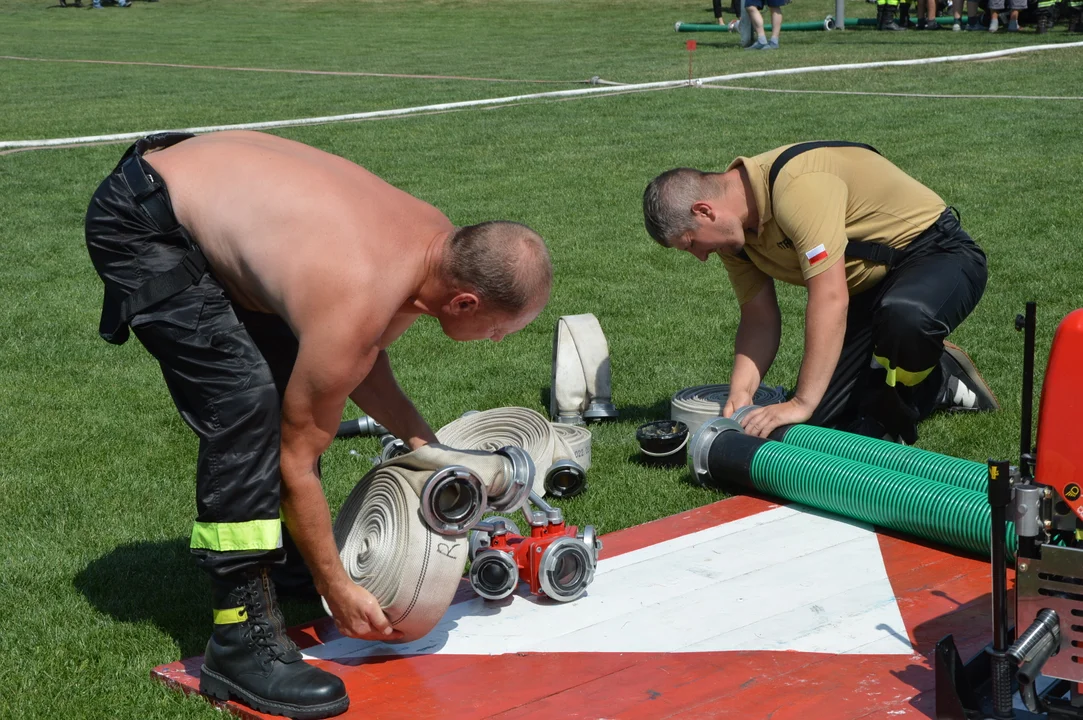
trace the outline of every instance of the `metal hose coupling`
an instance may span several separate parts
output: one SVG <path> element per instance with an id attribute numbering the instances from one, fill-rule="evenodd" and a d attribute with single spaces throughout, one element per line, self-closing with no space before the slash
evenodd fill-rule
<path id="1" fill-rule="evenodd" d="M 517 535 L 519 530 L 512 522 L 504 518 L 494 517 L 482 523 L 470 534 L 470 557 L 472 562 L 469 577 L 470 585 L 478 595 L 489 600 L 502 600 L 513 593 L 519 583 L 519 569 L 513 554 L 505 550 L 491 548 L 490 544 L 493 537 L 505 538 L 510 531 Z"/>
<path id="2" fill-rule="evenodd" d="M 502 456 L 505 460 L 505 473 L 506 484 L 502 492 L 489 498 L 489 509 L 499 512 L 512 511 L 519 509 L 526 503 L 535 480 L 536 468 L 532 458 L 525 450 L 517 446 L 511 445 L 496 449 L 495 454 Z"/>
<path id="3" fill-rule="evenodd" d="M 544 487 L 546 495 L 559 498 L 569 498 L 581 494 L 587 487 L 586 470 L 574 460 L 565 459 L 554 462 L 546 473 L 544 481 Z"/>
<path id="4" fill-rule="evenodd" d="M 387 434 L 388 430 L 383 426 L 372 418 L 364 415 L 356 419 L 353 419 L 341 422 L 336 433 L 336 438 L 353 437 L 369 437 Z"/>
<path id="5" fill-rule="evenodd" d="M 461 535 L 480 523 L 487 506 L 488 497 L 485 484 L 479 476 L 464 466 L 452 465 L 433 472 L 425 483 L 420 496 L 420 509 L 422 517 L 429 527 L 439 533 L 449 535 Z"/>
<path id="6" fill-rule="evenodd" d="M 700 486 L 708 486 L 711 482 L 711 476 L 708 466 L 708 461 L 711 448 L 715 440 L 724 432 L 733 432 L 744 433 L 743 427 L 736 419 L 720 417 L 701 425 L 690 440 L 689 463 L 693 477 Z"/>

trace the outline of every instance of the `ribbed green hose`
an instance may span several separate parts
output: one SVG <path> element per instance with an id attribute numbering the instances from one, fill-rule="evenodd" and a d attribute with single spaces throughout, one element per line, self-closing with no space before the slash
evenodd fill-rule
<path id="1" fill-rule="evenodd" d="M 953 485 L 934 481 L 777 442 L 767 442 L 756 451 L 751 463 L 750 480 L 754 488 L 763 493 L 924 539 L 988 556 L 990 552 L 991 516 L 987 498 L 984 494 Z M 1013 555 L 1015 534 L 1009 529 L 1008 536 Z"/>
<path id="2" fill-rule="evenodd" d="M 836 430 L 806 425 L 797 425 L 787 430 L 782 441 L 786 444 L 899 472 L 938 482 L 950 484 L 984 494 L 988 491 L 988 469 L 984 464 L 952 457 L 890 442 Z"/>
<path id="3" fill-rule="evenodd" d="M 795 426 L 788 430 L 782 440 L 785 444 L 817 451 L 824 454 L 856 461 L 942 483 L 946 483 L 984 494 L 989 484 L 989 469 L 981 463 L 948 456 L 915 447 L 910 447 L 847 432 L 811 426 Z"/>

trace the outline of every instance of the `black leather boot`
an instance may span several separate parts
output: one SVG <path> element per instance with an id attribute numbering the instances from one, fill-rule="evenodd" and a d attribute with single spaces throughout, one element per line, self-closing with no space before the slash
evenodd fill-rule
<path id="1" fill-rule="evenodd" d="M 236 698 L 258 711 L 304 720 L 314 720 L 338 715 L 349 708 L 349 700 L 344 684 L 338 677 L 307 664 L 295 644 L 286 636 L 284 618 L 278 607 L 273 584 L 265 567 L 245 573 L 232 581 L 214 580 L 214 629 L 207 646 L 200 678 L 200 693 L 222 700 Z"/>

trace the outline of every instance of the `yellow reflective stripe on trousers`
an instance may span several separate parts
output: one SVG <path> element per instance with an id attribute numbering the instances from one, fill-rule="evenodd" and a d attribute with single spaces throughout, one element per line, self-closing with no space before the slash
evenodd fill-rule
<path id="1" fill-rule="evenodd" d="M 194 549 L 205 549 L 218 551 L 265 550 L 278 549 L 281 545 L 281 519 L 256 520 L 232 523 L 217 523 L 195 522 L 193 528 L 190 547 Z"/>
<path id="2" fill-rule="evenodd" d="M 936 366 L 917 372 L 912 372 L 899 368 L 891 367 L 889 359 L 874 354 L 873 359 L 887 371 L 885 381 L 888 386 L 895 387 L 897 382 L 905 386 L 915 386 L 927 378 Z"/>
<path id="3" fill-rule="evenodd" d="M 214 618 L 213 623 L 217 625 L 241 623 L 247 621 L 247 614 L 245 606 L 240 607 L 224 609 L 214 609 L 213 614 Z"/>

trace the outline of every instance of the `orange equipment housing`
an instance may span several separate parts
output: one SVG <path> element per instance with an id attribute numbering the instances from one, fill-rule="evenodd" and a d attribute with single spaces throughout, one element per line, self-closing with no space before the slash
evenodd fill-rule
<path id="1" fill-rule="evenodd" d="M 1052 345 L 1041 393 L 1037 441 L 1037 461 L 1035 477 L 1056 490 L 1078 518 L 1083 519 L 1083 450 L 1081 446 L 1080 427 L 1083 420 L 1083 384 L 1078 375 L 1083 358 L 1083 308 L 1066 315 L 1057 328 Z"/>

